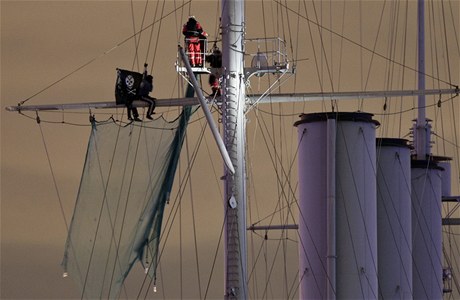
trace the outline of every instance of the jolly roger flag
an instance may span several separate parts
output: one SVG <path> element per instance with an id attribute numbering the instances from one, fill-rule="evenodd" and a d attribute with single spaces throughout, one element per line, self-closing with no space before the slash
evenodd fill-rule
<path id="1" fill-rule="evenodd" d="M 129 101 L 132 101 L 139 98 L 138 94 L 140 85 L 142 81 L 143 75 L 140 73 L 121 69 L 117 69 L 117 79 L 115 89 L 116 104 L 125 104 Z"/>

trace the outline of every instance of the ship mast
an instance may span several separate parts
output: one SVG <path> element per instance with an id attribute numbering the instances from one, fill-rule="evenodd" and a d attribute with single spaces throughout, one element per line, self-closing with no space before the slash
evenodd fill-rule
<path id="1" fill-rule="evenodd" d="M 426 103 L 424 94 L 420 94 L 418 97 L 418 115 L 414 132 L 415 145 L 417 158 L 419 160 L 425 160 L 429 154 L 430 136 L 429 127 L 426 118 L 426 108 L 425 110 Z M 418 16 L 418 89 L 422 91 L 425 90 L 425 36 L 424 15 L 425 11 L 424 6 L 425 5 L 424 0 L 418 0 L 417 8 Z"/>
<path id="2" fill-rule="evenodd" d="M 245 140 L 246 136 L 245 103 L 244 64 L 244 0 L 222 0 L 222 12 L 221 21 L 223 57 L 223 120 L 224 142 L 235 170 L 234 175 L 227 171 L 224 177 L 225 239 L 225 299 L 248 299 L 247 284 L 246 233 L 246 191 Z"/>

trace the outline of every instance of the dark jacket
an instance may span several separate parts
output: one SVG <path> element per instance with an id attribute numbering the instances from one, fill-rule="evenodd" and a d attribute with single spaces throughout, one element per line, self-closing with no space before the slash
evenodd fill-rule
<path id="1" fill-rule="evenodd" d="M 186 24 L 183 25 L 183 29 L 182 32 L 187 38 L 190 37 L 205 37 L 207 34 L 203 30 L 203 29 L 200 24 L 197 20 L 193 18 L 189 18 L 189 19 Z"/>

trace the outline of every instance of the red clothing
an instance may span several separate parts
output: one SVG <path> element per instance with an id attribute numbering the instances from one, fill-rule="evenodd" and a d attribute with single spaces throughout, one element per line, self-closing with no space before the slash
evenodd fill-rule
<path id="1" fill-rule="evenodd" d="M 212 92 L 210 97 L 221 96 L 221 91 L 219 81 L 215 74 L 211 74 L 209 77 L 209 83 L 211 87 Z"/>
<path id="2" fill-rule="evenodd" d="M 203 54 L 201 52 L 201 44 L 198 37 L 194 37 L 187 39 L 186 44 L 187 42 L 187 48 L 188 52 L 189 60 L 192 66 L 202 65 L 202 58 Z"/>
<path id="3" fill-rule="evenodd" d="M 200 39 L 206 39 L 207 33 L 203 31 L 203 29 L 198 21 L 193 18 L 189 18 L 188 22 L 185 25 L 184 23 L 182 32 L 185 36 L 185 41 L 190 62 L 192 66 L 203 66 L 204 53 L 201 52 L 201 43 Z"/>

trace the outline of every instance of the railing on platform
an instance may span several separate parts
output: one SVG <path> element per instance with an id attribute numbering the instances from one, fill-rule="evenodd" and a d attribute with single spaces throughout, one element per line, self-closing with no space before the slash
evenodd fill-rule
<path id="1" fill-rule="evenodd" d="M 251 62 L 251 66 L 245 68 L 245 73 L 246 77 L 253 75 L 262 76 L 266 73 L 282 73 L 289 70 L 289 63 L 286 52 L 286 45 L 285 41 L 278 37 L 273 37 L 271 38 L 254 38 L 245 40 L 245 52 L 247 56 L 249 56 Z"/>
<path id="2" fill-rule="evenodd" d="M 289 71 L 289 63 L 286 52 L 286 45 L 285 41 L 278 37 L 274 37 L 270 38 L 253 38 L 245 40 L 245 54 L 248 59 L 245 61 L 250 61 L 251 65 L 244 68 L 244 71 L 247 78 L 253 75 L 262 76 L 266 73 L 283 73 Z M 189 43 L 194 42 L 195 38 L 186 38 L 184 48 L 185 52 L 191 63 L 194 73 L 210 73 L 210 69 L 206 65 L 206 57 L 211 53 L 208 53 L 208 43 L 207 39 L 199 39 L 200 48 L 200 52 L 190 52 L 188 47 Z M 182 73 L 186 73 L 186 70 L 182 63 L 179 59 L 176 63 L 176 70 Z M 193 64 L 193 60 L 195 61 L 195 65 Z"/>
<path id="3" fill-rule="evenodd" d="M 184 49 L 185 53 L 188 58 L 192 68 L 193 73 L 210 73 L 210 70 L 206 66 L 206 58 L 208 46 L 208 42 L 206 38 L 201 38 L 194 37 L 190 38 L 185 38 L 184 43 Z M 182 73 L 186 73 L 187 71 L 181 60 L 176 61 L 176 71 Z M 189 45 L 192 43 L 196 45 L 197 41 L 200 46 L 198 51 L 190 51 Z"/>

